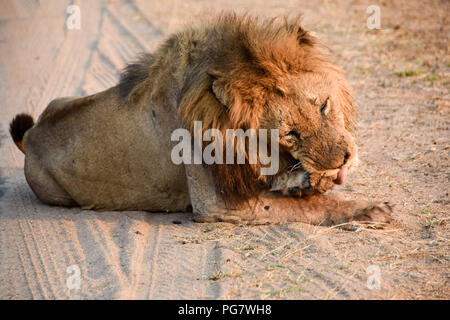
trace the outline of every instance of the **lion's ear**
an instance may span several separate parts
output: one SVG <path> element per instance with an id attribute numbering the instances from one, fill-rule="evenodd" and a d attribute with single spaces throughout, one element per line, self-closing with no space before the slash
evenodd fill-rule
<path id="1" fill-rule="evenodd" d="M 224 106 L 227 114 L 233 127 L 238 128 L 256 128 L 259 126 L 259 122 L 262 112 L 262 103 L 250 95 L 253 93 L 248 87 L 240 90 L 247 90 L 248 100 L 244 102 L 239 89 L 236 85 L 236 83 L 229 82 L 229 80 L 218 71 L 214 70 L 210 70 L 208 73 L 212 79 L 211 86 L 211 92 L 219 103 Z M 258 99 L 262 95 L 256 95 Z"/>
<path id="2" fill-rule="evenodd" d="M 221 73 L 218 71 L 213 69 L 208 72 L 208 75 L 212 78 L 212 82 L 211 89 L 216 98 L 220 103 L 228 108 L 229 108 L 231 102 L 226 91 L 225 86 L 221 80 Z"/>
<path id="3" fill-rule="evenodd" d="M 227 109 L 229 108 L 230 104 L 230 102 L 228 96 L 224 87 L 219 81 L 220 80 L 214 80 L 212 84 L 212 91 L 218 101 L 223 105 L 227 107 Z"/>

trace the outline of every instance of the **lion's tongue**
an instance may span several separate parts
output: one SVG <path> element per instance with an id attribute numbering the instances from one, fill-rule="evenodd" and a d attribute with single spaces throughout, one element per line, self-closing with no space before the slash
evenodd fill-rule
<path id="1" fill-rule="evenodd" d="M 343 167 L 345 168 L 341 168 L 337 174 L 337 176 L 335 180 L 334 181 L 335 184 L 339 184 L 339 185 L 344 183 L 346 179 L 348 171 L 347 167 Z"/>

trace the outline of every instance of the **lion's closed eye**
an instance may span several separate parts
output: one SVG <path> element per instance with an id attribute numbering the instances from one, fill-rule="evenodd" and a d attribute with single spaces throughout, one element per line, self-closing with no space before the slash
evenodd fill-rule
<path id="1" fill-rule="evenodd" d="M 299 132 L 295 130 L 292 130 L 288 132 L 287 136 L 293 137 L 298 140 L 300 141 L 301 139 L 300 133 Z"/>
<path id="2" fill-rule="evenodd" d="M 329 113 L 331 107 L 330 106 L 330 102 L 328 97 L 323 104 L 321 106 L 321 114 L 326 115 Z"/>

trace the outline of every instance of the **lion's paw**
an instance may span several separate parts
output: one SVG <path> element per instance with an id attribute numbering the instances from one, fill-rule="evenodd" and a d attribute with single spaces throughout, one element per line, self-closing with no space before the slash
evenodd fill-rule
<path id="1" fill-rule="evenodd" d="M 302 170 L 295 171 L 284 173 L 276 177 L 273 181 L 271 191 L 280 191 L 283 195 L 296 196 L 300 197 L 304 195 L 308 196 L 318 194 L 322 194 L 334 187 L 334 183 L 331 177 L 324 176 L 323 174 L 317 173 L 312 173 Z"/>
<path id="2" fill-rule="evenodd" d="M 307 195 L 322 194 L 329 190 L 333 189 L 334 185 L 332 178 L 328 176 L 324 176 L 323 174 L 315 173 L 311 173 L 307 172 L 306 177 L 308 187 L 304 189 L 304 194 Z"/>
<path id="3" fill-rule="evenodd" d="M 383 203 L 378 203 L 372 204 L 362 209 L 358 209 L 355 215 L 353 220 L 362 223 L 367 223 L 375 226 L 376 227 L 382 227 L 387 224 L 391 223 L 393 220 L 392 216 L 393 208 L 387 201 Z"/>

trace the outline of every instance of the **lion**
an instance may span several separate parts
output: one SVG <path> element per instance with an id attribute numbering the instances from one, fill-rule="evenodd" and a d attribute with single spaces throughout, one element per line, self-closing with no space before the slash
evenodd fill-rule
<path id="1" fill-rule="evenodd" d="M 27 182 L 37 197 L 47 205 L 76 206 L 93 210 L 140 210 L 154 212 L 168 212 L 193 211 L 197 222 L 220 221 L 255 224 L 295 221 L 326 226 L 354 221 L 385 223 L 391 222 L 391 207 L 386 203 L 373 203 L 366 201 L 347 201 L 323 194 L 335 185 L 344 183 L 348 172 L 357 162 L 357 148 L 354 137 L 357 113 L 350 86 L 343 71 L 329 62 L 318 40 L 302 27 L 299 18 L 266 20 L 254 17 L 225 14 L 195 27 L 191 27 L 171 36 L 152 54 L 146 54 L 126 67 L 117 85 L 102 92 L 85 97 L 69 97 L 53 100 L 35 122 L 28 114 L 18 114 L 9 125 L 12 138 L 25 157 L 24 171 Z M 174 164 L 170 155 L 175 143 L 169 138 L 175 129 L 184 128 L 192 132 L 194 121 L 202 121 L 203 131 L 213 128 L 223 132 L 229 129 L 277 129 L 279 133 L 279 169 L 277 174 L 265 176 L 260 173 L 263 164 Z"/>

